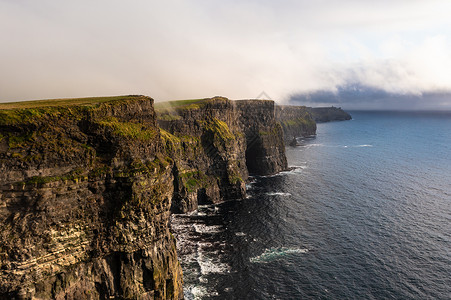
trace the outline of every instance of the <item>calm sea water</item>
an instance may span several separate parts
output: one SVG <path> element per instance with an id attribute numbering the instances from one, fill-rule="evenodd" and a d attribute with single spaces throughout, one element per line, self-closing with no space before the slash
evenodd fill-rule
<path id="1" fill-rule="evenodd" d="M 192 214 L 174 216 L 173 220 L 184 277 L 185 298 L 190 299 L 451 299 L 451 113 L 351 112 L 354 120 L 350 121 L 319 124 L 316 138 L 299 141 L 303 146 L 287 149 L 288 162 L 296 169 L 271 177 L 256 177 L 249 185 L 249 198 L 239 201 L 231 201 L 215 206 L 204 206 Z"/>

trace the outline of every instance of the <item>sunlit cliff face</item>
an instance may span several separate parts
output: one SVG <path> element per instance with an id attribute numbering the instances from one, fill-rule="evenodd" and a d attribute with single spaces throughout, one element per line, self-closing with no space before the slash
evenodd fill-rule
<path id="1" fill-rule="evenodd" d="M 93 4 L 84 0 L 70 3 L 45 0 L 38 3 L 30 1 L 0 1 L 0 30 L 4 47 L 0 48 L 0 101 L 52 98 L 128 94 L 147 94 L 158 100 L 200 98 L 221 95 L 236 99 L 255 98 L 264 91 L 273 99 L 285 103 L 294 95 L 302 95 L 325 91 L 335 93 L 350 85 L 361 85 L 396 95 L 420 96 L 428 93 L 447 92 L 451 90 L 451 19 L 448 14 L 451 9 L 451 2 L 442 0 L 422 1 L 382 1 L 374 2 L 349 0 L 307 1 L 186 1 L 173 1 L 159 2 L 139 0 L 132 3 L 101 0 Z M 375 100 L 361 101 L 359 106 L 379 106 Z M 451 106 L 451 101 L 445 99 L 440 102 L 443 107 Z"/>

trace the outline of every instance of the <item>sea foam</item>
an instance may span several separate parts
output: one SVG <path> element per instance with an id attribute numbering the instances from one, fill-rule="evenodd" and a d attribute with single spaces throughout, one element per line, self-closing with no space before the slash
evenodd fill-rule
<path id="1" fill-rule="evenodd" d="M 296 248 L 280 247 L 278 248 L 274 248 L 266 249 L 261 255 L 254 257 L 250 258 L 250 262 L 253 263 L 267 263 L 272 261 L 277 260 L 292 254 L 303 254 L 308 252 L 309 250 L 306 248 Z"/>
<path id="2" fill-rule="evenodd" d="M 266 195 L 271 196 L 291 196 L 291 194 L 290 193 L 280 192 L 268 192 L 270 193 L 266 193 Z"/>

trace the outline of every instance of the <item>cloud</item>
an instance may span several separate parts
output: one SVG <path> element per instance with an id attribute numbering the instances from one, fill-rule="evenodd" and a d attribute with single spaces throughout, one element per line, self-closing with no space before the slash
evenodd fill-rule
<path id="1" fill-rule="evenodd" d="M 309 93 L 291 95 L 289 103 L 293 105 L 303 105 L 316 107 L 321 106 L 337 106 L 349 110 L 366 110 L 370 109 L 383 110 L 389 110 L 393 109 L 400 110 L 450 110 L 451 93 L 429 92 L 425 92 L 420 95 L 406 94 L 396 94 L 390 93 L 381 89 L 358 85 L 348 85 L 339 87 L 335 92 L 321 90 Z"/>
<path id="2" fill-rule="evenodd" d="M 386 109 L 390 108 L 403 109 L 451 109 L 451 55 L 449 43 L 445 36 L 435 36 L 427 38 L 417 45 L 406 48 L 402 40 L 392 40 L 380 45 L 382 50 L 387 58 L 383 59 L 372 56 L 367 57 L 356 63 L 352 63 L 337 65 L 330 69 L 331 77 L 336 79 L 334 85 L 330 86 L 324 85 L 321 89 L 294 92 L 290 97 L 290 102 L 309 105 L 340 105 L 352 109 Z"/>
<path id="3" fill-rule="evenodd" d="M 426 92 L 440 90 L 449 90 L 451 79 L 451 58 L 450 45 L 445 36 L 436 36 L 424 39 L 420 44 L 412 46 L 408 49 L 402 49 L 402 42 L 390 44 L 394 49 L 387 54 L 388 59 L 371 59 L 363 60 L 358 67 L 351 68 L 355 78 L 350 78 L 350 80 L 358 81 L 366 85 L 371 86 L 378 87 L 389 92 L 401 94 L 419 94 Z M 383 44 L 382 47 L 387 46 Z"/>
<path id="4" fill-rule="evenodd" d="M 217 1 L 213 0 L 157 1 L 136 0 L 127 2 L 114 0 L 64 2 L 53 0 L 29 1 L 0 1 L 0 34 L 4 47 L 0 47 L 0 101 L 48 98 L 127 94 L 146 94 L 158 100 L 193 98 L 223 95 L 232 98 L 254 98 L 264 91 L 275 100 L 286 102 L 292 96 L 325 91 L 335 93 L 346 86 L 359 85 L 393 94 L 420 95 L 427 92 L 451 90 L 450 19 L 447 13 L 451 8 L 447 1 L 382 1 L 374 2 L 350 0 L 308 1 Z"/>

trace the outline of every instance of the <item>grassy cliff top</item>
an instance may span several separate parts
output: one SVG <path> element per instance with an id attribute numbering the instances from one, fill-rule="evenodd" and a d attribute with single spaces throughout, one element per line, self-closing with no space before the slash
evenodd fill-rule
<path id="1" fill-rule="evenodd" d="M 78 98 L 56 99 L 4 103 L 0 103 L 0 126 L 7 125 L 12 125 L 32 123 L 36 121 L 44 119 L 48 117 L 56 117 L 71 116 L 77 118 L 81 117 L 82 112 L 89 111 L 95 111 L 100 109 L 104 106 L 110 106 L 121 105 L 130 102 L 151 99 L 145 96 L 135 95 L 131 95 L 127 96 L 100 97 Z"/>
<path id="2" fill-rule="evenodd" d="M 182 100 L 177 100 L 162 102 L 158 102 L 154 104 L 154 108 L 157 115 L 160 120 L 175 120 L 180 119 L 179 112 L 186 110 L 196 110 L 201 108 L 206 105 L 221 102 L 229 101 L 226 97 L 216 96 L 211 98 L 196 99 Z"/>
<path id="3" fill-rule="evenodd" d="M 156 102 L 154 105 L 155 110 L 157 113 L 161 113 L 169 110 L 178 109 L 193 109 L 198 108 L 203 105 L 206 101 L 210 99 L 211 98 L 206 98 L 202 99 L 195 99 L 183 100 L 179 100 L 160 102 Z"/>
<path id="4" fill-rule="evenodd" d="M 141 96 L 127 95 L 129 96 L 121 96 L 99 97 L 75 98 L 51 99 L 14 102 L 0 103 L 0 110 L 7 109 L 27 109 L 49 107 L 70 106 L 74 106 L 93 105 L 108 102 L 124 100 L 128 100 L 141 97 Z"/>

